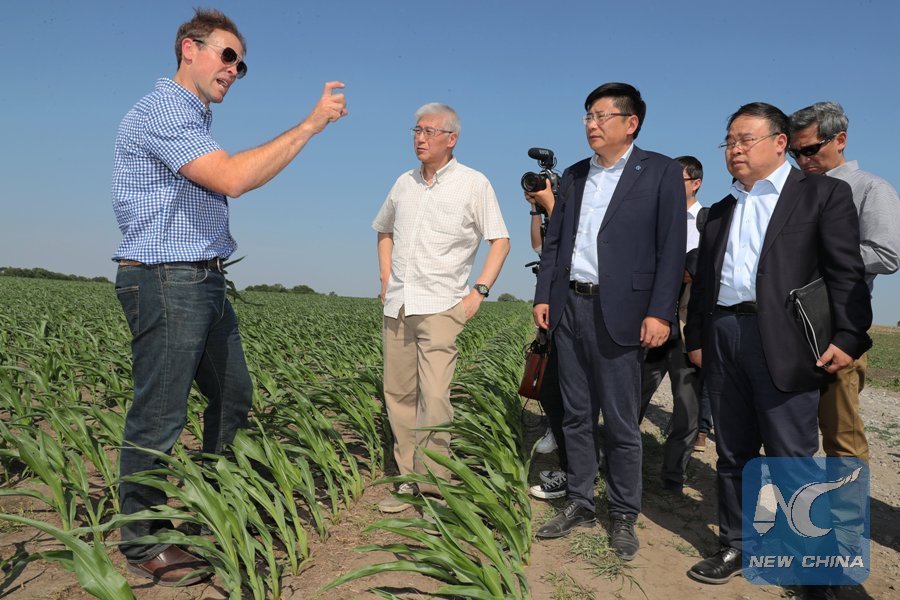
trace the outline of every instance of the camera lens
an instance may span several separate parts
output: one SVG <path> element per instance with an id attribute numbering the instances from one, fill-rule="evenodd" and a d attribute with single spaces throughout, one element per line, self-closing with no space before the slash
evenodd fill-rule
<path id="1" fill-rule="evenodd" d="M 521 179 L 521 186 L 525 191 L 530 193 L 542 190 L 545 188 L 545 180 L 546 178 L 543 174 L 531 172 L 526 172 Z"/>

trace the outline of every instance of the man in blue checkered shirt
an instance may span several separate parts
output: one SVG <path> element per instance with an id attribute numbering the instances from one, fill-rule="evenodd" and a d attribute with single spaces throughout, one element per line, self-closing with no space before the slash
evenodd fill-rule
<path id="1" fill-rule="evenodd" d="M 116 140 L 113 182 L 113 207 L 123 238 L 113 258 L 119 263 L 115 288 L 132 334 L 134 399 L 127 413 L 120 467 L 122 477 L 162 466 L 162 462 L 142 448 L 170 453 L 186 422 L 188 396 L 193 380 L 209 401 L 204 413 L 203 452 L 220 453 L 246 421 L 251 402 L 252 386 L 241 343 L 237 319 L 227 298 L 222 262 L 237 248 L 229 229 L 228 197 L 237 197 L 266 183 L 287 166 L 313 136 L 347 113 L 344 95 L 333 91 L 344 86 L 339 82 L 329 82 L 308 118 L 275 139 L 256 148 L 230 156 L 210 136 L 211 103 L 221 103 L 233 83 L 247 73 L 244 39 L 231 19 L 215 10 L 197 10 L 195 16 L 178 29 L 175 47 L 178 69 L 173 79 L 158 79 L 154 91 L 140 100 L 122 120 Z M 175 546 L 164 544 L 127 543 L 121 546 L 130 571 L 162 585 L 190 585 L 206 577 L 191 573 L 207 563 Z M 123 481 L 120 491 L 121 511 L 126 515 L 166 503 L 165 493 L 153 487 Z M 123 542 L 166 532 L 172 523 L 137 519 L 122 528 Z"/>

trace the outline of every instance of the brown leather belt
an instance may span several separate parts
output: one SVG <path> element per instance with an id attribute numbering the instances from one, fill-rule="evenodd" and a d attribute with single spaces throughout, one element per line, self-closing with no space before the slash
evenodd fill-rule
<path id="1" fill-rule="evenodd" d="M 569 287 L 577 293 L 575 294 L 584 295 L 595 295 L 599 293 L 599 285 L 594 283 L 576 281 L 571 279 Z"/>
<path id="2" fill-rule="evenodd" d="M 219 272 L 224 274 L 224 261 L 221 257 L 216 257 L 211 259 L 199 261 L 194 261 L 172 262 L 153 264 L 147 264 L 137 261 L 126 259 L 120 259 L 116 262 L 121 266 L 156 267 L 163 266 L 189 266 L 199 268 L 203 268 Z"/>
<path id="3" fill-rule="evenodd" d="M 754 302 L 748 301 L 729 306 L 717 305 L 717 309 L 741 315 L 748 315 L 757 314 L 758 310 L 757 304 Z"/>

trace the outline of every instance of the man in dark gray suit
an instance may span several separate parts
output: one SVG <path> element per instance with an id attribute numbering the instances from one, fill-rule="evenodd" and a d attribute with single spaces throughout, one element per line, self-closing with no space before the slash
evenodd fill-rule
<path id="1" fill-rule="evenodd" d="M 767 457 L 812 457 L 819 448 L 817 417 L 820 385 L 834 373 L 850 364 L 872 345 L 866 332 L 873 317 L 859 249 L 859 225 L 849 186 L 844 181 L 792 169 L 785 159 L 789 145 L 789 119 L 781 110 L 769 104 L 757 102 L 742 106 L 729 119 L 724 148 L 726 165 L 735 179 L 729 194 L 711 207 L 700 244 L 699 263 L 694 279 L 684 336 L 691 361 L 702 368 L 717 433 L 717 469 L 720 552 L 694 565 L 687 575 L 703 583 L 721 584 L 742 573 L 742 470 L 764 448 Z M 833 335 L 824 353 L 815 359 L 793 315 L 789 294 L 822 276 L 828 290 Z"/>
<path id="2" fill-rule="evenodd" d="M 659 154 L 645 151 L 634 145 L 647 109 L 639 91 L 627 83 L 605 83 L 590 93 L 585 102 L 586 114 L 583 118 L 587 139 L 594 155 L 567 168 L 560 181 L 558 201 L 545 239 L 532 314 L 538 327 L 552 329 L 559 359 L 560 384 L 564 403 L 564 435 L 569 462 L 567 475 L 570 503 L 537 532 L 538 538 L 562 537 L 578 526 L 592 526 L 595 521 L 594 482 L 598 467 L 595 429 L 601 412 L 604 420 L 604 452 L 607 462 L 607 493 L 611 524 L 611 546 L 621 559 L 632 560 L 640 546 L 633 527 L 641 508 L 641 439 L 638 423 L 643 349 L 658 347 L 667 340 L 676 317 L 676 302 L 682 280 L 686 229 L 685 194 L 680 163 Z"/>

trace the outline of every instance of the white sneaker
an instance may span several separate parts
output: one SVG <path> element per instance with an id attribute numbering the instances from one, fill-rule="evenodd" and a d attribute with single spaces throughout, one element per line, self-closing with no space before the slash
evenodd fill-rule
<path id="1" fill-rule="evenodd" d="M 535 447 L 535 452 L 542 454 L 549 454 L 556 450 L 558 446 L 552 431 L 548 428 L 545 434 L 538 442 Z"/>
<path id="2" fill-rule="evenodd" d="M 545 499 L 551 499 L 563 497 L 567 495 L 567 474 L 562 471 L 549 471 L 540 473 L 543 480 L 544 473 L 553 474 L 553 477 L 538 485 L 533 486 L 529 489 L 529 493 L 536 498 Z"/>

